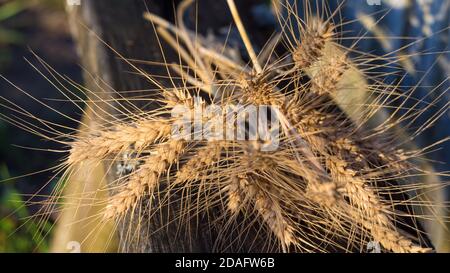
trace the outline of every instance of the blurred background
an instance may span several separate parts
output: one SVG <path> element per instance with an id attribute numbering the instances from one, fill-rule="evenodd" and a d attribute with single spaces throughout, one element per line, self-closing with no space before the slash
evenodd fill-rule
<path id="1" fill-rule="evenodd" d="M 436 111 L 445 107 L 450 100 L 449 89 L 450 58 L 448 53 L 449 37 L 449 0 L 384 0 L 379 2 L 371 0 L 348 0 L 340 15 L 346 20 L 355 20 L 355 24 L 347 24 L 344 29 L 348 36 L 365 35 L 376 38 L 361 41 L 359 49 L 368 52 L 380 55 L 394 53 L 398 56 L 412 56 L 400 64 L 409 73 L 403 84 L 410 86 L 421 85 L 415 93 L 418 99 L 424 98 L 424 106 L 441 94 L 443 99 L 429 112 L 423 115 L 416 122 L 419 126 L 431 117 Z M 52 107 L 76 119 L 80 118 L 79 110 L 71 103 L 64 102 L 64 98 L 31 64 L 38 65 L 34 53 L 51 65 L 59 73 L 67 76 L 76 82 L 82 83 L 81 70 L 74 43 L 71 37 L 65 11 L 65 0 L 0 0 L 0 74 L 23 90 Z M 2 121 L 1 117 L 14 115 L 14 111 L 2 108 L 0 112 L 0 252 L 45 252 L 49 250 L 51 226 L 55 219 L 55 215 L 38 224 L 30 220 L 30 216 L 38 211 L 39 205 L 24 206 L 24 202 L 37 192 L 40 193 L 32 198 L 33 202 L 43 201 L 43 196 L 49 195 L 57 180 L 52 177 L 52 171 L 44 171 L 58 164 L 61 154 L 42 151 L 63 149 L 54 142 L 44 141 L 39 137 Z M 70 123 L 60 115 L 44 107 L 4 80 L 0 78 L 0 96 L 35 115 L 43 119 L 56 123 L 63 123 L 69 127 L 76 127 L 75 122 Z M 277 23 L 270 10 L 270 0 L 248 0 L 253 18 L 259 28 L 273 29 Z M 447 109 L 434 126 L 417 140 L 421 146 L 429 145 L 450 135 L 450 113 Z M 450 171 L 450 144 L 447 140 L 440 149 L 430 154 L 435 169 L 444 172 Z M 332 0 L 327 1 L 332 11 L 338 7 L 342 1 Z M 441 84 L 434 94 L 429 93 L 430 87 Z M 413 39 L 386 39 L 389 37 L 413 37 Z M 412 46 L 404 47 L 414 41 Z M 287 0 L 292 3 L 296 0 Z"/>
<path id="2" fill-rule="evenodd" d="M 36 59 L 32 56 L 32 51 L 54 67 L 56 71 L 68 76 L 77 82 L 81 82 L 81 75 L 78 58 L 70 33 L 65 11 L 64 0 L 0 0 L 0 74 L 33 96 L 66 113 L 76 113 L 73 104 L 57 101 L 63 98 L 26 60 L 36 63 Z M 33 194 L 40 191 L 40 195 L 48 195 L 56 181 L 52 180 L 51 172 L 43 172 L 23 177 L 19 176 L 47 169 L 57 164 L 60 156 L 56 153 L 39 151 L 29 148 L 50 149 L 61 149 L 56 143 L 43 141 L 40 137 L 24 131 L 1 120 L 0 121 L 0 182 L 0 230 L 0 252 L 46 252 L 49 246 L 49 236 L 44 236 L 50 229 L 52 218 L 48 219 L 48 223 L 37 224 L 33 221 L 29 221 L 29 217 L 38 210 L 37 206 L 24 206 L 24 202 Z M 26 96 L 4 80 L 0 80 L 0 96 L 15 103 L 19 106 L 44 119 L 58 123 L 63 117 L 47 109 Z M 12 111 L 2 108 L 1 113 L 7 115 L 14 115 Z M 32 199 L 39 202 L 42 198 L 36 197 Z M 71 127 L 75 124 L 66 124 Z"/>

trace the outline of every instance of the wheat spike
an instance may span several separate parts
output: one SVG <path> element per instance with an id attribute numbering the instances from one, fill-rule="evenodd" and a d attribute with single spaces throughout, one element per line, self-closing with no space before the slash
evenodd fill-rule
<path id="1" fill-rule="evenodd" d="M 358 221 L 362 226 L 370 231 L 374 239 L 379 242 L 382 246 L 388 250 L 401 253 L 414 252 L 429 252 L 431 249 L 424 248 L 414 245 L 412 241 L 399 233 L 387 215 L 385 211 L 389 211 L 389 209 L 372 190 L 367 187 L 363 179 L 357 177 L 355 171 L 347 168 L 347 163 L 339 157 L 331 156 L 327 159 L 333 178 L 340 182 L 346 194 L 349 198 L 351 204 L 355 206 L 358 210 L 352 210 L 352 217 Z"/>
<path id="2" fill-rule="evenodd" d="M 177 173 L 175 183 L 176 184 L 182 183 L 196 178 L 197 175 L 203 170 L 208 167 L 210 167 L 217 162 L 220 158 L 221 153 L 227 143 L 224 141 L 212 141 L 203 147 L 199 148 L 195 155 L 186 162 L 183 166 Z"/>
<path id="3" fill-rule="evenodd" d="M 334 27 L 331 23 L 327 22 L 323 22 L 320 18 L 314 17 L 307 22 L 305 26 L 301 28 L 300 38 L 300 42 L 299 46 L 295 49 L 292 55 L 294 62 L 295 66 L 301 69 L 305 69 L 309 67 L 316 62 L 322 56 L 324 47 L 326 42 L 330 40 L 333 36 Z"/>
<path id="4" fill-rule="evenodd" d="M 183 105 L 189 107 L 187 108 L 192 109 L 194 106 L 194 100 L 193 98 L 187 90 L 183 89 L 173 89 L 169 91 L 163 90 L 162 95 L 163 93 L 164 101 L 167 106 L 172 108 L 179 105 Z"/>
<path id="5" fill-rule="evenodd" d="M 153 155 L 149 156 L 136 172 L 133 173 L 128 180 L 124 190 L 113 196 L 111 198 L 104 215 L 106 219 L 115 218 L 122 216 L 138 204 L 138 202 L 143 196 L 145 192 L 151 193 L 154 189 L 158 187 L 159 179 L 161 175 L 168 171 L 169 167 L 178 161 L 180 156 L 183 151 L 185 146 L 185 142 L 181 140 L 171 140 L 167 143 L 163 144 L 156 148 Z"/>
<path id="6" fill-rule="evenodd" d="M 243 192 L 248 191 L 248 181 L 246 176 L 240 175 L 234 175 L 230 178 L 229 183 L 227 187 L 225 188 L 228 193 L 228 197 L 227 208 L 234 214 L 238 213 L 244 204 L 245 198 Z M 248 196 L 252 196 L 255 194 L 249 193 Z"/>
<path id="7" fill-rule="evenodd" d="M 71 165 L 89 159 L 93 159 L 100 160 L 106 158 L 107 156 L 119 153 L 131 148 L 136 151 L 140 151 L 149 145 L 164 137 L 168 136 L 171 131 L 171 126 L 169 122 L 163 119 L 157 120 L 144 120 L 146 119 L 135 122 L 131 125 L 124 124 L 120 124 L 111 130 L 104 130 L 97 132 L 95 136 L 90 136 L 79 139 L 72 144 L 69 157 L 67 163 Z"/>
<path id="8" fill-rule="evenodd" d="M 283 252 L 287 252 L 290 246 L 296 242 L 294 235 L 294 229 L 287 218 L 283 213 L 283 209 L 278 199 L 279 197 L 277 192 L 273 192 L 274 188 L 270 185 L 270 181 L 266 181 L 267 185 L 258 179 L 246 174 L 239 174 L 231 178 L 228 187 L 228 209 L 234 214 L 240 211 L 249 200 L 253 202 L 255 211 L 259 214 L 262 219 L 279 241 L 282 247 Z"/>
<path id="9" fill-rule="evenodd" d="M 316 72 L 312 78 L 311 83 L 311 91 L 315 92 L 321 95 L 330 93 L 332 94 L 337 91 L 337 86 L 342 77 L 344 73 L 348 68 L 348 61 L 346 55 L 342 54 L 343 55 L 333 57 L 325 61 L 320 64 L 320 68 Z"/>

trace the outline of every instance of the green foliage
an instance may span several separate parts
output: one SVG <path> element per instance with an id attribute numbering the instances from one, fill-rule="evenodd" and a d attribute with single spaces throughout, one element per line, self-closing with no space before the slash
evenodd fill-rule
<path id="1" fill-rule="evenodd" d="M 24 10 L 30 5 L 30 1 L 26 2 L 26 1 L 15 0 L 0 5 L 0 24 L 14 17 Z M 19 31 L 5 27 L 0 26 L 0 45 L 18 44 L 23 42 L 24 40 L 23 36 Z"/>
<path id="2" fill-rule="evenodd" d="M 34 218 L 30 218 L 26 202 L 20 194 L 15 190 L 7 166 L 1 163 L 0 168 L 1 193 L 0 200 L 0 252 L 21 252 L 25 253 L 30 252 L 48 252 L 48 236 L 51 226 L 50 222 L 41 222 L 37 224 Z"/>
<path id="3" fill-rule="evenodd" d="M 0 252 L 48 252 L 48 237 L 51 227 L 51 223 L 45 221 L 37 223 L 36 218 L 32 218 L 29 211 L 29 207 L 26 201 L 27 197 L 23 197 L 14 186 L 15 182 L 11 178 L 8 168 L 4 160 L 11 162 L 19 162 L 25 156 L 18 151 L 10 152 L 10 141 L 7 136 L 8 127 L 5 122 L 0 120 L 0 156 L 5 158 L 0 158 Z M 24 14 L 35 9 L 63 10 L 64 6 L 64 1 L 60 0 L 0 0 L 0 69 L 6 69 L 12 60 L 12 46 L 26 46 L 26 37 L 24 29 L 37 23 Z"/>

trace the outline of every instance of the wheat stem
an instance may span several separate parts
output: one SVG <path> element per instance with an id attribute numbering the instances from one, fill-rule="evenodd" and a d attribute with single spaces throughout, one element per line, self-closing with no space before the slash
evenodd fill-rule
<path id="1" fill-rule="evenodd" d="M 227 0 L 227 1 L 229 8 L 239 32 L 253 64 L 253 66 L 255 70 L 258 74 L 262 72 L 262 69 L 258 61 L 258 59 L 246 31 L 241 19 L 239 13 L 235 4 L 234 0 Z"/>

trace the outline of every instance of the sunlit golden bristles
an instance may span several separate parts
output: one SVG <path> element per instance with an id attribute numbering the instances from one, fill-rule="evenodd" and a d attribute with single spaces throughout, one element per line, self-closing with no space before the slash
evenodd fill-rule
<path id="1" fill-rule="evenodd" d="M 374 155 L 382 153 L 385 158 L 397 156 L 391 152 L 381 150 L 369 140 L 362 146 L 359 140 L 364 135 L 351 120 L 340 111 L 334 99 L 344 74 L 351 66 L 351 60 L 346 52 L 325 59 L 324 52 L 327 43 L 333 42 L 335 27 L 330 23 L 313 17 L 300 28 L 300 40 L 296 49 L 292 51 L 293 69 L 285 70 L 270 66 L 249 70 L 225 56 L 211 49 L 205 49 L 190 53 L 194 56 L 203 56 L 212 60 L 211 64 L 227 63 L 227 66 L 217 65 L 217 77 L 201 82 L 211 71 L 205 66 L 201 68 L 191 64 L 189 69 L 199 70 L 200 78 L 189 78 L 188 82 L 197 90 L 207 90 L 212 102 L 222 107 L 230 104 L 253 105 L 267 105 L 275 107 L 282 129 L 278 137 L 281 141 L 276 151 L 268 152 L 259 151 L 261 144 L 258 140 L 246 141 L 222 140 L 206 142 L 192 139 L 185 142 L 171 140 L 150 150 L 151 154 L 139 168 L 130 174 L 122 189 L 112 196 L 105 214 L 107 218 L 119 218 L 140 204 L 143 197 L 158 189 L 161 175 L 166 173 L 167 193 L 173 190 L 180 192 L 180 219 L 190 218 L 212 209 L 223 209 L 222 202 L 233 218 L 253 212 L 276 239 L 282 251 L 311 249 L 310 246 L 302 246 L 302 242 L 310 243 L 309 239 L 301 237 L 300 215 L 310 214 L 309 209 L 325 219 L 341 219 L 342 223 L 325 222 L 321 223 L 307 222 L 307 226 L 312 230 L 328 226 L 336 229 L 336 233 L 347 236 L 356 230 L 363 236 L 378 241 L 386 251 L 403 252 L 426 252 L 430 250 L 400 233 L 396 228 L 394 202 L 377 195 L 377 181 L 383 181 L 383 174 L 379 169 L 384 160 L 373 162 Z M 186 89 L 163 90 L 164 101 L 169 108 L 184 104 L 191 110 L 195 102 L 192 94 Z M 303 72 L 309 76 L 307 83 L 299 84 L 298 72 Z M 203 86 L 212 83 L 212 90 L 220 90 L 220 97 L 216 97 Z M 163 31 L 163 36 L 173 45 L 175 40 L 168 31 Z M 162 23 L 153 15 L 147 17 L 162 28 Z M 188 64 L 193 62 L 185 51 L 181 56 Z M 165 27 L 178 35 L 185 30 Z M 181 69 L 176 69 L 182 78 L 189 74 Z M 182 165 L 174 171 L 171 165 L 176 163 Z M 252 58 L 252 62 L 259 65 L 257 58 Z M 400 174 L 402 166 L 397 164 L 398 169 Z M 292 83 L 286 83 L 286 79 L 291 79 Z M 240 20 L 236 13 L 235 20 Z"/>
<path id="2" fill-rule="evenodd" d="M 167 81 L 159 86 L 156 102 L 162 107 L 153 110 L 135 109 L 138 113 L 127 120 L 113 119 L 112 125 L 94 128 L 86 135 L 80 135 L 70 142 L 70 154 L 64 165 L 69 171 L 91 159 L 102 164 L 112 175 L 114 167 L 128 162 L 121 162 L 123 153 L 132 158 L 133 166 L 108 177 L 108 184 L 102 190 L 109 195 L 100 214 L 103 219 L 118 223 L 137 216 L 134 222 L 126 223 L 128 236 L 144 226 L 143 221 L 152 221 L 156 210 L 165 211 L 158 221 L 162 226 L 158 231 L 144 230 L 145 235 L 163 230 L 170 225 L 178 225 L 179 230 L 202 227 L 201 233 L 211 233 L 217 251 L 252 249 L 254 241 L 263 241 L 264 246 L 256 251 L 311 252 L 366 252 L 368 244 L 374 241 L 380 244 L 382 252 L 429 252 L 433 250 L 421 226 L 424 217 L 419 210 L 425 208 L 435 209 L 430 201 L 422 199 L 417 189 L 428 189 L 421 178 L 433 171 L 423 171 L 412 159 L 422 156 L 425 151 L 402 151 L 405 140 L 395 140 L 400 121 L 387 114 L 375 127 L 367 122 L 376 114 L 367 112 L 361 122 L 350 115 L 337 97 L 352 95 L 357 87 L 348 84 L 347 73 L 355 70 L 365 82 L 361 85 L 369 95 L 358 101 L 359 106 L 384 111 L 393 93 L 397 93 L 397 86 L 386 86 L 366 74 L 360 63 L 370 64 L 373 56 L 352 57 L 356 51 L 339 45 L 339 53 L 325 51 L 336 45 L 339 25 L 319 16 L 310 16 L 298 20 L 299 37 L 284 36 L 283 55 L 264 47 L 260 58 L 248 37 L 233 0 L 228 0 L 235 24 L 244 41 L 249 57 L 246 61 L 231 44 L 220 46 L 222 40 L 203 36 L 187 29 L 181 21 L 176 25 L 148 12 L 144 17 L 153 24 L 162 41 L 178 53 L 179 62 L 163 63 L 168 72 Z M 238 106 L 272 106 L 274 112 L 260 112 L 276 119 L 279 124 L 276 139 L 262 139 L 259 130 L 256 139 L 249 138 L 251 129 L 261 128 L 247 119 L 241 129 L 235 119 L 229 124 L 219 124 L 221 128 L 243 131 L 244 139 L 235 139 L 225 134 L 210 140 L 205 130 L 211 118 L 208 114 L 188 120 L 189 125 L 199 122 L 200 133 L 190 126 L 181 138 L 173 130 L 177 120 L 171 111 L 181 105 L 186 117 L 193 117 L 196 111 L 212 106 L 220 108 L 219 120 L 225 122 L 224 108 Z M 262 149 L 268 144 L 277 143 L 273 150 Z M 187 8 L 189 1 L 184 3 L 177 17 Z M 159 82 L 151 75 L 144 75 L 155 83 Z M 272 47 L 281 46 L 282 42 L 273 42 Z M 408 114 L 414 115 L 415 109 L 407 109 Z M 271 133 L 277 126 L 268 126 Z"/>

